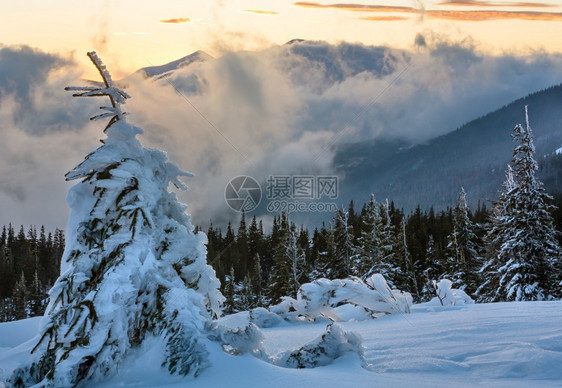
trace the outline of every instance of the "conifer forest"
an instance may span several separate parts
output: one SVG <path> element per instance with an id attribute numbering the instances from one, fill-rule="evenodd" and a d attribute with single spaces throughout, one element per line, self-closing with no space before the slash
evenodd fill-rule
<path id="1" fill-rule="evenodd" d="M 498 201 L 488 206 L 479 203 L 475 209 L 468 209 L 466 196 L 471 194 L 461 188 L 457 204 L 442 211 L 423 211 L 419 206 L 408 215 L 396 204 L 390 200 L 377 201 L 373 196 L 360 205 L 354 201 L 334 214 L 332 220 L 312 229 L 302 225 L 295 225 L 285 212 L 274 217 L 272 230 L 266 234 L 262 222 L 243 213 L 238 224 L 229 223 L 225 229 L 211 225 L 205 231 L 208 237 L 207 258 L 221 282 L 221 291 L 225 297 L 224 312 L 231 313 L 278 303 L 283 296 L 295 297 L 301 285 L 320 278 L 340 279 L 352 276 L 364 279 L 375 273 L 383 274 L 391 286 L 411 293 L 416 302 L 428 301 L 435 296 L 435 282 L 444 278 L 452 279 L 454 287 L 463 289 L 477 301 L 536 300 L 560 295 L 559 245 L 562 240 L 562 194 L 547 195 L 532 171 L 537 168 L 529 145 L 533 141 L 517 126 L 515 132 L 521 137 L 521 145 L 515 146 L 513 167 L 509 167 Z M 48 231 L 42 226 L 20 226 L 17 232 L 11 224 L 3 226 L 0 242 L 0 321 L 10 321 L 43 314 L 48 300 L 48 291 L 58 277 L 65 239 L 63 230 Z M 507 247 L 517 245 L 508 239 L 515 235 L 518 227 L 525 228 L 523 234 L 539 233 L 540 240 L 553 247 L 551 262 L 528 263 L 549 270 L 539 272 L 549 278 L 527 281 L 541 286 L 528 295 L 519 295 L 504 275 L 510 274 L 502 257 L 507 255 Z M 512 214 L 531 189 L 538 190 L 527 201 L 542 199 L 536 205 L 543 219 L 533 222 L 544 230 L 535 232 L 524 209 Z M 534 187 L 515 189 L 517 182 L 526 182 Z"/>

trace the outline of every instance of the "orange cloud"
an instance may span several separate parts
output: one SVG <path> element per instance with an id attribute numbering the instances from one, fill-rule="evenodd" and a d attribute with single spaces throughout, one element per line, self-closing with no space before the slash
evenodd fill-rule
<path id="1" fill-rule="evenodd" d="M 399 13 L 416 14 L 435 19 L 463 21 L 515 20 L 554 21 L 562 21 L 562 13 L 550 12 L 522 11 L 475 10 L 458 11 L 448 10 L 420 10 L 412 7 L 398 6 L 374 5 L 352 4 L 321 4 L 310 2 L 297 2 L 293 5 L 305 8 L 330 9 L 357 12 L 384 13 Z M 362 20 L 403 20 L 406 18 L 396 19 L 400 16 L 382 17 L 373 16 L 375 17 L 363 17 Z M 456 0 L 457 3 L 480 2 L 477 0 Z M 528 4 L 526 3 L 516 3 L 519 4 Z"/>
<path id="2" fill-rule="evenodd" d="M 408 17 L 398 16 L 369 16 L 365 17 L 361 17 L 360 19 L 362 20 L 373 21 L 396 21 L 409 20 L 409 18 Z"/>
<path id="3" fill-rule="evenodd" d="M 525 11 L 520 12 L 514 11 L 497 11 L 493 10 L 487 11 L 444 11 L 430 10 L 424 12 L 424 15 L 431 18 L 440 19 L 462 21 L 477 21 L 500 20 L 517 20 L 546 21 L 562 21 L 562 13 L 539 12 Z"/>
<path id="4" fill-rule="evenodd" d="M 263 15 L 279 15 L 279 13 L 274 11 L 260 10 L 243 10 L 243 12 L 256 14 Z"/>
<path id="5" fill-rule="evenodd" d="M 312 2 L 297 2 L 292 5 L 304 8 L 314 8 L 335 9 L 347 11 L 362 12 L 406 12 L 413 13 L 418 11 L 412 7 L 398 6 L 374 5 L 352 4 L 329 4 L 325 5 Z"/>
<path id="6" fill-rule="evenodd" d="M 189 23 L 191 22 L 190 18 L 171 18 L 173 19 L 160 20 L 160 23 L 175 24 L 185 23 Z"/>
<path id="7" fill-rule="evenodd" d="M 458 6 L 464 6 L 487 7 L 524 7 L 547 8 L 556 7 L 555 5 L 543 3 L 520 2 L 510 3 L 495 3 L 487 1 L 479 0 L 453 0 L 449 1 L 444 1 L 435 5 Z"/>

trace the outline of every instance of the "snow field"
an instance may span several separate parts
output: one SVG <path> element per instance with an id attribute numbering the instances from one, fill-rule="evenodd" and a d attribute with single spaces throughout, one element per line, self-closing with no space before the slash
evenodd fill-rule
<path id="1" fill-rule="evenodd" d="M 338 323 L 346 330 L 359 333 L 363 339 L 367 364 L 364 368 L 359 357 L 351 353 L 326 366 L 313 369 L 289 369 L 271 365 L 248 354 L 233 356 L 226 354 L 218 343 L 208 341 L 207 346 L 212 365 L 197 378 L 173 376 L 160 366 L 164 344 L 162 340 L 153 338 L 132 354 L 120 368 L 117 376 L 95 386 L 104 388 L 117 387 L 272 387 L 396 387 L 562 387 L 562 301 L 550 302 L 518 302 L 468 305 L 444 307 L 430 303 L 413 306 L 412 314 L 388 315 L 378 319 Z M 33 341 L 25 342 L 36 334 L 40 317 L 27 320 L 0 324 L 0 386 L 14 367 L 26 358 L 25 351 L 33 345 Z M 263 329 L 266 353 L 275 354 L 299 347 L 322 334 L 328 322 L 306 323 L 283 323 L 277 326 Z M 239 315 L 225 318 L 234 326 L 244 321 Z"/>

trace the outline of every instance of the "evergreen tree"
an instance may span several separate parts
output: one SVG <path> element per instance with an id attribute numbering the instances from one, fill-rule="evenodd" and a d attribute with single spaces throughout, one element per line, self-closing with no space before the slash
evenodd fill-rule
<path id="1" fill-rule="evenodd" d="M 464 290 L 468 295 L 473 295 L 479 285 L 478 270 L 481 266 L 480 249 L 477 238 L 474 231 L 475 227 L 474 223 L 470 220 L 465 191 L 461 189 L 455 209 L 453 211 L 453 231 L 448 238 L 448 258 L 445 269 L 446 273 L 441 276 L 441 278 L 446 278 L 452 281 L 454 288 Z"/>
<path id="2" fill-rule="evenodd" d="M 333 266 L 336 260 L 336 245 L 334 231 L 332 228 L 322 228 L 319 232 L 316 240 L 317 246 L 315 245 L 316 258 L 315 258 L 313 270 L 311 276 L 312 279 L 325 278 L 334 279 L 338 278 L 333 275 Z"/>
<path id="3" fill-rule="evenodd" d="M 353 237 L 353 229 L 349 222 L 348 212 L 344 210 L 337 210 L 334 219 L 334 228 L 333 230 L 335 246 L 335 254 L 332 262 L 328 264 L 330 271 L 329 275 L 331 279 L 344 279 L 351 275 L 351 262 L 354 256 L 355 252 Z"/>
<path id="4" fill-rule="evenodd" d="M 381 208 L 376 202 L 372 194 L 369 203 L 367 203 L 362 212 L 361 232 L 356 249 L 354 274 L 364 280 L 376 273 L 380 273 L 387 279 L 390 271 L 390 264 L 384 259 L 387 259 L 386 255 L 388 247 L 385 246 L 385 240 L 384 231 L 385 225 L 380 213 Z"/>
<path id="5" fill-rule="evenodd" d="M 225 298 L 224 305 L 224 309 L 223 309 L 226 314 L 231 314 L 237 311 L 236 309 L 235 292 L 235 287 L 234 268 L 230 267 L 229 275 L 225 280 L 223 292 Z"/>
<path id="6" fill-rule="evenodd" d="M 17 276 L 15 272 L 13 258 L 11 251 L 5 244 L 4 246 L 0 246 L 0 273 L 2 277 L 0 284 L 0 297 L 8 297 L 12 295 L 12 291 L 17 280 Z"/>
<path id="7" fill-rule="evenodd" d="M 552 207 L 549 203 L 552 199 L 545 191 L 542 184 L 535 175 L 538 165 L 534 157 L 535 150 L 526 107 L 525 112 L 526 123 L 525 127 L 518 125 L 514 127 L 513 139 L 516 143 L 511 164 L 512 174 L 508 169 L 508 177 L 499 201 L 494 210 L 487 239 L 489 247 L 490 256 L 482 270 L 485 281 L 478 294 L 487 300 L 499 301 L 542 300 L 561 296 L 560 287 L 560 262 L 561 252 L 556 235 L 551 214 Z"/>
<path id="8" fill-rule="evenodd" d="M 9 318 L 7 312 L 6 302 L 8 298 L 5 298 L 0 296 L 0 322 L 5 322 L 9 320 Z"/>
<path id="9" fill-rule="evenodd" d="M 220 314 L 220 303 L 223 299 L 217 289 L 219 284 L 211 267 L 206 265 L 205 236 L 200 233 L 195 234 L 185 207 L 177 202 L 176 195 L 168 191 L 169 182 L 185 190 L 178 176 L 191 176 L 167 161 L 164 152 L 144 148 L 135 136 L 143 132 L 139 128 L 126 123 L 120 106 L 128 95 L 115 87 L 109 74 L 95 53 L 88 53 L 102 76 L 106 87 L 70 88 L 82 96 L 109 95 L 112 107 L 103 107 L 107 112 L 96 117 L 111 117 L 102 146 L 88 155 L 85 160 L 66 175 L 67 180 L 81 179 L 70 191 L 67 197 L 71 210 L 68 241 L 59 277 L 50 292 L 50 300 L 46 314 L 47 323 L 42 327 L 39 341 L 33 349 L 30 364 L 14 371 L 10 381 L 13 386 L 30 386 L 39 383 L 43 386 L 71 387 L 115 373 L 132 348 L 140 346 L 146 339 L 154 336 L 165 338 L 163 363 L 171 373 L 196 375 L 208 365 L 205 326 L 212 316 Z M 58 246 L 63 238 L 62 233 L 54 233 Z"/>
<path id="10" fill-rule="evenodd" d="M 255 215 L 252 220 L 248 229 L 248 257 L 254 259 L 258 257 L 263 255 L 264 245 L 264 236 L 263 229 L 262 225 L 257 223 Z M 252 262 L 249 268 L 251 271 L 255 263 Z"/>
<path id="11" fill-rule="evenodd" d="M 5 322 L 12 321 L 16 319 L 15 315 L 16 315 L 15 309 L 13 305 L 13 298 L 0 298 L 0 322 Z"/>
<path id="12" fill-rule="evenodd" d="M 19 279 L 15 285 L 12 296 L 15 313 L 14 319 L 19 320 L 24 319 L 28 317 L 27 310 L 28 291 L 27 290 L 25 278 L 23 270 Z"/>
<path id="13" fill-rule="evenodd" d="M 493 205 L 489 220 L 487 233 L 484 239 L 485 251 L 485 262 L 480 270 L 480 274 L 482 283 L 476 292 L 480 301 L 489 302 L 500 299 L 496 297 L 496 293 L 499 288 L 500 276 L 499 269 L 501 266 L 498 255 L 501 248 L 506 237 L 506 232 L 510 230 L 511 215 L 514 211 L 515 201 L 516 197 L 509 195 L 515 187 L 515 182 L 511 165 L 507 165 L 506 178 L 499 193 L 498 199 Z"/>
<path id="14" fill-rule="evenodd" d="M 310 276 L 313 280 L 324 276 L 318 274 L 317 269 L 321 261 L 321 256 L 326 250 L 326 236 L 324 227 L 321 229 L 315 228 L 312 235 L 311 242 L 311 251 L 308 264 L 312 269 Z"/>
<path id="15" fill-rule="evenodd" d="M 2 232 L 0 236 L 0 247 L 2 247 L 6 246 L 7 242 L 7 230 L 5 225 L 3 225 L 2 230 Z"/>
<path id="16" fill-rule="evenodd" d="M 274 266 L 272 269 L 269 288 L 269 295 L 273 303 L 279 302 L 282 296 L 290 296 L 296 299 L 296 294 L 306 275 L 306 266 L 304 253 L 297 243 L 297 232 L 294 224 L 289 228 L 286 222 L 282 222 L 281 228 L 284 238 L 274 249 Z"/>
<path id="17" fill-rule="evenodd" d="M 248 311 L 256 306 L 256 296 L 253 291 L 253 288 L 250 276 L 246 275 L 243 280 L 240 292 L 240 301 L 238 307 L 239 311 Z"/>
<path id="18" fill-rule="evenodd" d="M 253 261 L 254 265 L 251 272 L 249 276 L 249 282 L 252 286 L 253 293 L 255 297 L 255 302 L 256 306 L 262 306 L 264 303 L 264 290 L 265 288 L 263 274 L 261 267 L 261 259 L 259 253 L 256 253 Z"/>
<path id="19" fill-rule="evenodd" d="M 393 284 L 394 275 L 393 273 L 396 269 L 392 264 L 397 262 L 396 255 L 397 255 L 396 246 L 396 236 L 395 227 L 392 222 L 392 218 L 390 214 L 390 209 L 387 198 L 385 202 L 381 203 L 380 210 L 380 220 L 381 224 L 380 231 L 380 245 L 381 252 L 380 257 L 383 264 L 383 271 L 381 272 L 391 287 Z"/>
<path id="20" fill-rule="evenodd" d="M 403 217 L 398 230 L 398 234 L 396 236 L 396 247 L 395 249 L 397 261 L 393 269 L 393 283 L 396 288 L 403 291 L 410 292 L 415 300 L 419 300 L 419 294 L 416 277 L 414 271 L 412 259 L 407 246 L 406 221 L 404 217 Z"/>
<path id="21" fill-rule="evenodd" d="M 11 223 L 9 223 L 8 228 L 8 232 L 6 242 L 7 240 L 7 245 L 9 248 L 13 248 L 15 240 L 15 236 L 13 227 L 12 227 Z"/>
<path id="22" fill-rule="evenodd" d="M 46 295 L 44 291 L 40 280 L 37 271 L 35 271 L 29 294 L 29 312 L 31 317 L 43 315 L 44 311 L 44 300 L 46 299 Z"/>
<path id="23" fill-rule="evenodd" d="M 45 283 L 48 278 L 48 268 L 50 264 L 51 266 L 50 260 L 50 256 L 48 251 L 47 242 L 47 238 L 45 228 L 44 226 L 41 226 L 40 231 L 37 250 L 38 262 L 39 274 L 41 282 Z"/>
<path id="24" fill-rule="evenodd" d="M 356 213 L 355 209 L 354 202 L 355 201 L 351 200 L 348 207 L 348 215 L 349 223 L 353 229 L 354 239 L 358 239 L 361 235 L 361 231 L 362 223 L 361 213 Z"/>
<path id="25" fill-rule="evenodd" d="M 307 272 L 310 272 L 312 265 L 311 266 L 312 258 L 312 252 L 311 241 L 309 235 L 308 229 L 301 225 L 300 229 L 298 233 L 297 243 L 300 249 L 304 252 L 306 265 L 307 267 Z"/>
<path id="26" fill-rule="evenodd" d="M 212 222 L 211 222 L 209 227 L 207 231 L 207 236 L 208 240 L 207 245 L 207 252 L 208 262 L 214 269 L 218 278 L 222 284 L 224 284 L 225 276 L 225 271 L 222 265 L 222 261 L 220 260 L 221 246 L 221 234 L 220 230 L 214 228 Z"/>
<path id="27" fill-rule="evenodd" d="M 253 257 L 249 257 L 248 232 L 246 224 L 245 212 L 242 212 L 238 230 L 236 238 L 236 255 L 237 259 L 235 267 L 236 279 L 243 279 L 248 272 L 251 267 L 250 262 Z"/>
<path id="28" fill-rule="evenodd" d="M 27 241 L 24 227 L 21 225 L 18 233 L 13 240 L 9 247 L 12 253 L 14 260 L 13 262 L 14 266 L 14 271 L 18 274 L 23 271 L 27 278 L 30 278 L 30 274 L 28 272 L 28 266 L 29 258 L 31 254 Z"/>
<path id="29" fill-rule="evenodd" d="M 435 282 L 436 280 L 442 272 L 441 264 L 439 262 L 436 257 L 435 245 L 433 235 L 430 235 L 426 252 L 425 262 L 427 263 L 427 267 L 423 271 L 423 286 L 420 295 L 421 301 L 424 302 L 431 300 L 431 298 L 435 296 Z"/>
<path id="30" fill-rule="evenodd" d="M 222 267 L 227 269 L 234 268 L 236 264 L 237 258 L 236 245 L 236 237 L 234 231 L 230 222 L 228 222 L 225 237 L 223 243 L 223 248 L 221 251 L 220 259 L 222 262 Z"/>

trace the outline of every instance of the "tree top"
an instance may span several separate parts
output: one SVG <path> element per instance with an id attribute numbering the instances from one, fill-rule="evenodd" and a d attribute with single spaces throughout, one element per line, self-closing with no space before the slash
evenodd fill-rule
<path id="1" fill-rule="evenodd" d="M 125 100 L 131 97 L 126 92 L 116 87 L 108 70 L 101 60 L 97 55 L 95 51 L 87 52 L 87 56 L 88 56 L 101 75 L 105 87 L 92 86 L 84 87 L 66 87 L 65 90 L 79 92 L 72 95 L 75 97 L 92 97 L 105 96 L 109 97 L 112 106 L 101 106 L 100 109 L 107 111 L 90 118 L 90 120 L 96 120 L 109 117 L 111 118 L 105 129 L 109 128 L 113 124 L 119 120 L 124 120 L 124 116 L 128 113 L 122 111 L 120 104 L 125 104 Z"/>

